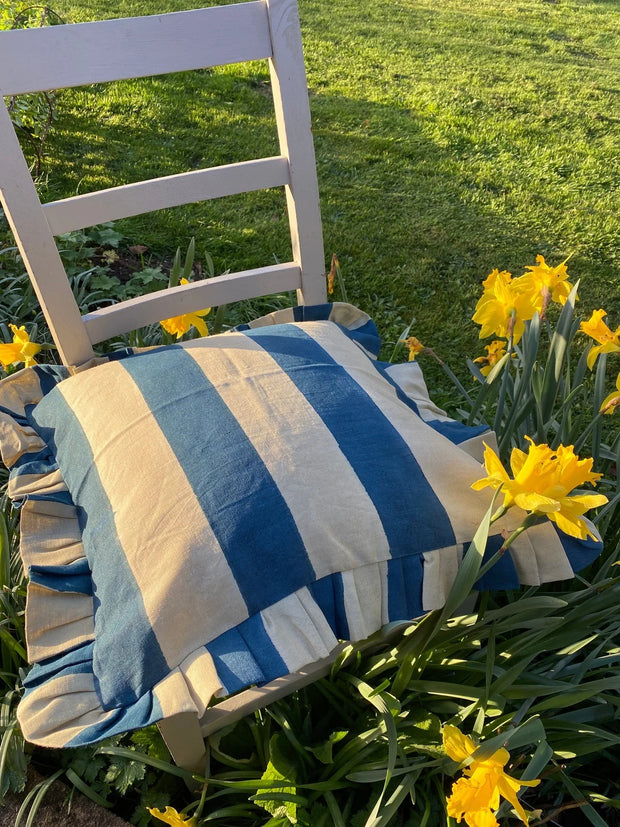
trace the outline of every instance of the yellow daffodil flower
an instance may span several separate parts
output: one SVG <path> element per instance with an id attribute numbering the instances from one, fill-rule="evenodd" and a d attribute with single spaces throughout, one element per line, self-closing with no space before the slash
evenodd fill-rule
<path id="1" fill-rule="evenodd" d="M 530 444 L 527 454 L 517 448 L 513 449 L 510 461 L 513 478 L 508 475 L 499 458 L 491 448 L 485 445 L 484 463 L 488 476 L 475 482 L 471 488 L 478 490 L 488 487 L 495 489 L 502 487 L 504 509 L 515 505 L 529 513 L 545 515 L 568 535 L 584 539 L 588 536 L 597 539 L 581 516 L 588 510 L 605 504 L 608 498 L 603 495 L 583 494 L 568 496 L 572 490 L 586 483 L 596 484 L 603 474 L 591 471 L 593 462 L 591 458 L 580 460 L 571 446 L 559 446 L 555 452 L 547 445 L 537 445 L 528 437 Z"/>
<path id="2" fill-rule="evenodd" d="M 529 295 L 536 310 L 544 317 L 547 307 L 551 301 L 557 302 L 564 305 L 572 289 L 572 285 L 567 281 L 568 275 L 566 265 L 567 259 L 555 268 L 547 265 L 543 256 L 539 254 L 536 258 L 537 265 L 527 266 L 526 270 L 531 271 L 518 279 L 521 291 Z"/>
<path id="3" fill-rule="evenodd" d="M 414 361 L 417 355 L 421 352 L 425 350 L 424 346 L 416 337 L 412 336 L 404 340 L 403 339 L 403 343 L 408 350 L 408 361 Z"/>
<path id="4" fill-rule="evenodd" d="M 149 813 L 154 817 L 172 827 L 196 827 L 197 823 L 198 823 L 195 817 L 188 817 L 180 814 L 173 808 L 168 805 L 164 811 L 152 808 L 147 808 Z"/>
<path id="5" fill-rule="evenodd" d="M 473 362 L 482 364 L 480 371 L 485 377 L 489 374 L 494 366 L 502 359 L 506 352 L 506 342 L 501 340 L 493 340 L 490 344 L 485 346 L 485 350 L 487 351 L 487 355 L 476 358 Z"/>
<path id="6" fill-rule="evenodd" d="M 163 320 L 160 323 L 166 332 L 177 337 L 179 339 L 193 326 L 197 328 L 201 336 L 208 336 L 208 330 L 205 322 L 201 317 L 208 315 L 211 308 L 207 308 L 193 313 L 189 313 Z M 189 284 L 188 280 L 182 277 L 179 284 Z"/>
<path id="7" fill-rule="evenodd" d="M 484 290 L 493 290 L 498 280 L 505 282 L 511 281 L 512 275 L 507 271 L 499 271 L 495 268 L 482 283 Z"/>
<path id="8" fill-rule="evenodd" d="M 10 323 L 9 327 L 13 333 L 13 343 L 0 344 L 0 361 L 5 369 L 14 364 L 24 362 L 26 367 L 36 364 L 35 355 L 41 350 L 41 346 L 30 341 L 29 335 L 26 331 L 25 326 L 18 327 Z"/>
<path id="9" fill-rule="evenodd" d="M 505 271 L 494 270 L 483 283 L 484 291 L 477 304 L 472 320 L 482 326 L 478 337 L 482 339 L 491 336 L 509 339 L 512 334 L 515 343 L 519 342 L 524 330 L 524 322 L 532 318 L 536 310 L 530 295 L 521 291 L 519 280 L 513 280 L 511 274 Z"/>
<path id="10" fill-rule="evenodd" d="M 620 374 L 619 372 L 616 382 L 616 391 L 614 391 L 606 397 L 601 406 L 600 411 L 607 415 L 613 414 L 618 406 L 620 406 Z"/>
<path id="11" fill-rule="evenodd" d="M 581 323 L 580 330 L 585 333 L 599 343 L 597 347 L 592 347 L 588 355 L 587 360 L 588 367 L 591 369 L 600 353 L 620 352 L 620 326 L 613 333 L 602 318 L 608 314 L 602 309 L 594 310 L 589 320 Z"/>
<path id="12" fill-rule="evenodd" d="M 517 796 L 520 787 L 534 787 L 540 783 L 540 779 L 526 781 L 515 779 L 504 772 L 504 767 L 511 756 L 506 749 L 501 748 L 488 757 L 481 760 L 471 759 L 476 750 L 476 745 L 470 737 L 461 733 L 456 726 L 446 725 L 443 729 L 443 743 L 446 752 L 451 759 L 459 763 L 470 760 L 470 764 L 464 768 L 464 776 L 457 780 L 453 786 L 451 795 L 447 800 L 447 811 L 449 816 L 455 818 L 459 823 L 464 819 L 468 827 L 499 827 L 493 812 L 499 807 L 501 796 L 507 799 L 513 807 L 524 824 L 528 825 L 528 817 Z"/>

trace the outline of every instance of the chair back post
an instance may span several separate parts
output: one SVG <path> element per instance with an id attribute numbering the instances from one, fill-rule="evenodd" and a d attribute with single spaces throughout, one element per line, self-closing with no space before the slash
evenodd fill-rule
<path id="1" fill-rule="evenodd" d="M 92 358 L 94 354 L 91 342 L 87 334 L 63 264 L 45 216 L 6 106 L 0 96 L 0 189 L 0 200 L 37 297 L 45 316 L 62 360 L 65 364 L 80 364 Z M 38 278 L 39 273 L 45 274 L 45 278 Z"/>
<path id="2" fill-rule="evenodd" d="M 324 251 L 314 148 L 312 137 L 307 81 L 304 64 L 297 0 L 266 0 L 268 6 L 273 55 L 269 62 L 273 97 L 281 154 L 289 159 L 290 183 L 285 187 L 294 260 L 301 266 L 301 288 L 297 291 L 300 304 L 319 304 L 326 301 Z"/>

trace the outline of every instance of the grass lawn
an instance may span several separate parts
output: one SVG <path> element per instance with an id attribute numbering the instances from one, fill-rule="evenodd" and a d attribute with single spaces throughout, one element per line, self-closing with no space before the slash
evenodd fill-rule
<path id="1" fill-rule="evenodd" d="M 382 332 L 393 339 L 414 315 L 417 335 L 456 365 L 480 350 L 471 316 L 481 281 L 494 266 L 520 274 L 539 252 L 555 265 L 572 253 L 570 275 L 581 279 L 584 309 L 604 306 L 614 321 L 620 317 L 619 150 L 620 19 L 616 2 L 581 0 L 421 0 L 300 0 L 327 255 L 338 252 L 351 300 L 373 313 Z M 248 64 L 192 76 L 175 76 L 67 92 L 60 99 L 59 116 L 48 142 L 46 199 L 149 176 L 277 152 L 266 65 Z M 198 253 L 208 248 L 219 270 L 262 264 L 288 256 L 283 194 L 266 192 L 125 222 L 121 227 L 133 243 L 145 243 L 157 254 L 168 254 L 195 234 Z M 57 0 L 56 9 L 68 21 L 163 12 L 191 7 L 189 0 L 119 0 Z M 138 151 L 126 151 L 126 140 L 139 137 Z M 93 126 L 98 114 L 109 115 L 106 127 Z"/>

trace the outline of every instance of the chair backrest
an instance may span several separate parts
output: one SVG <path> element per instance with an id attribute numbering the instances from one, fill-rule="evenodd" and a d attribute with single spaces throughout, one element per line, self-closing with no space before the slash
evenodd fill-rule
<path id="1" fill-rule="evenodd" d="M 252 2 L 153 16 L 0 32 L 0 95 L 4 96 L 177 72 L 260 59 L 268 59 L 281 155 L 178 174 L 81 195 L 45 204 L 40 202 L 5 105 L 0 101 L 0 198 L 64 364 L 80 365 L 93 357 L 93 344 L 142 326 L 201 308 L 283 291 L 297 290 L 299 303 L 315 304 L 325 301 L 324 256 L 308 98 L 296 0 L 256 0 Z M 54 241 L 54 236 L 111 220 L 199 201 L 272 187 L 285 188 L 294 261 L 223 275 L 135 298 L 81 316 Z"/>

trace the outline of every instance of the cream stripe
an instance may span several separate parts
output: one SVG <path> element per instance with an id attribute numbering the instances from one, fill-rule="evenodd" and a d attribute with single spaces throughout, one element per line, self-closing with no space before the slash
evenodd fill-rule
<path id="1" fill-rule="evenodd" d="M 376 631 L 383 625 L 382 596 L 383 575 L 377 564 L 365 566 L 355 570 L 343 572 L 342 577 L 344 596 L 344 602 L 350 639 L 354 641 L 364 639 Z"/>
<path id="2" fill-rule="evenodd" d="M 290 509 L 308 553 L 318 579 L 328 574 L 388 558 L 389 554 L 387 539 L 373 503 L 329 430 L 320 417 L 290 379 L 256 341 L 240 333 L 228 335 L 215 346 L 207 346 L 208 340 L 197 340 L 187 343 L 186 348 L 210 380 L 256 449 Z M 327 323 L 331 330 L 338 329 Z"/>
<path id="3" fill-rule="evenodd" d="M 27 587 L 26 632 L 29 663 L 38 662 L 65 652 L 94 639 L 93 600 L 91 596 L 77 593 L 52 591 L 32 582 Z"/>
<path id="4" fill-rule="evenodd" d="M 267 634 L 285 663 L 289 671 L 295 671 L 310 663 L 328 656 L 338 642 L 324 616 L 307 589 L 301 589 L 260 613 Z"/>
<path id="5" fill-rule="evenodd" d="M 16 499 L 27 496 L 29 494 L 46 495 L 68 491 L 60 470 L 55 470 L 44 474 L 24 474 L 18 475 L 10 479 L 9 484 L 9 494 L 11 498 Z"/>
<path id="6" fill-rule="evenodd" d="M 43 395 L 38 377 L 34 369 L 28 368 L 20 371 L 2 380 L 0 399 L 0 405 L 23 417 L 26 405 L 38 403 Z M 38 433 L 28 426 L 19 424 L 9 415 L 0 411 L 0 442 L 3 460 L 6 465 L 11 466 L 24 452 L 40 450 L 43 446 L 43 442 Z"/>
<path id="7" fill-rule="evenodd" d="M 47 747 L 60 748 L 69 742 L 86 728 L 93 725 L 99 725 L 115 714 L 114 710 L 105 712 L 100 708 L 92 674 L 74 674 L 50 680 L 23 698 L 18 707 L 17 716 L 25 738 L 30 741 Z"/>
<path id="8" fill-rule="evenodd" d="M 510 550 L 521 583 L 528 585 L 538 585 L 542 583 L 569 579 L 573 579 L 574 573 L 556 532 L 550 521 L 528 529 L 515 543 Z"/>
<path id="9" fill-rule="evenodd" d="M 443 607 L 457 573 L 462 557 L 462 548 L 453 546 L 429 552 L 423 554 L 423 575 L 422 606 L 424 611 L 429 611 Z"/>
<path id="10" fill-rule="evenodd" d="M 386 368 L 386 373 L 417 406 L 419 414 L 423 420 L 451 421 L 444 411 L 436 406 L 430 398 L 426 384 L 420 366 L 416 361 L 391 365 Z"/>
<path id="11" fill-rule="evenodd" d="M 75 507 L 57 503 L 33 500 L 27 500 L 21 508 L 20 525 L 21 532 L 20 551 L 25 570 L 31 565 L 68 565 L 85 556 Z"/>
<path id="12" fill-rule="evenodd" d="M 488 494 L 471 490 L 471 484 L 481 476 L 481 469 L 478 463 L 425 423 L 397 398 L 395 390 L 384 379 L 353 343 L 341 331 L 336 338 L 331 334 L 330 327 L 320 323 L 306 323 L 303 329 L 317 341 L 352 377 L 368 394 L 383 412 L 410 448 L 424 475 L 448 514 L 458 544 L 472 538 L 490 502 Z"/>
<path id="13" fill-rule="evenodd" d="M 155 686 L 153 691 L 161 708 L 163 718 L 167 718 L 181 712 L 196 712 L 198 717 L 202 717 L 208 703 L 223 687 L 218 677 L 212 657 L 205 649 L 201 648 L 185 659 L 181 665 Z"/>
<path id="14" fill-rule="evenodd" d="M 183 471 L 134 382 L 119 362 L 112 362 L 80 374 L 61 384 L 60 388 L 67 402 L 78 417 L 93 451 L 99 475 L 114 514 L 117 532 L 128 562 L 142 595 L 147 616 L 169 665 L 174 668 L 186 656 L 210 639 L 236 625 L 247 617 L 247 610 L 231 571 Z"/>

